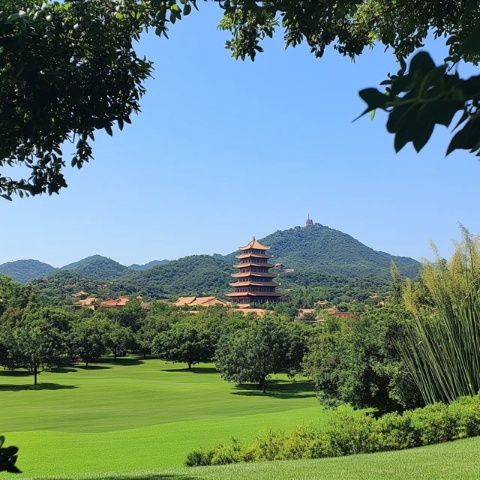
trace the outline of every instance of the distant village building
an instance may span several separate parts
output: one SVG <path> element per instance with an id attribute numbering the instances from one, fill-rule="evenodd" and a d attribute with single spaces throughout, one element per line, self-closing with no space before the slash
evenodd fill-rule
<path id="1" fill-rule="evenodd" d="M 197 307 L 199 306 L 204 307 L 208 307 L 218 305 L 226 306 L 231 305 L 227 302 L 219 299 L 213 296 L 200 297 L 194 296 L 188 296 L 184 297 L 179 297 L 173 306 L 179 307 L 188 306 L 188 307 L 193 306 Z"/>
<path id="2" fill-rule="evenodd" d="M 127 304 L 130 300 L 131 299 L 127 296 L 120 296 L 119 298 L 115 299 L 108 299 L 104 301 L 101 302 L 100 306 L 104 308 L 121 308 L 127 305 Z"/>
<path id="3" fill-rule="evenodd" d="M 74 308 L 87 308 L 93 310 L 95 310 L 98 305 L 98 302 L 96 297 L 92 297 L 81 295 L 73 305 Z"/>
<path id="4" fill-rule="evenodd" d="M 90 296 L 84 292 L 79 292 L 72 296 L 77 300 L 73 305 L 74 308 L 88 308 L 94 310 L 98 307 L 105 308 L 121 308 L 125 307 L 130 300 L 130 297 L 126 296 L 121 296 L 115 299 L 100 300 L 96 297 Z M 142 308 L 147 309 L 150 307 L 150 303 L 144 301 L 141 296 L 136 296 L 137 300 L 139 300 Z"/>
<path id="5" fill-rule="evenodd" d="M 320 315 L 318 315 L 318 314 L 314 308 L 303 308 L 298 310 L 295 319 L 303 321 L 307 323 L 317 323 L 323 321 Z"/>
<path id="6" fill-rule="evenodd" d="M 270 247 L 263 245 L 254 238 L 245 246 L 240 248 L 240 254 L 235 257 L 240 261 L 233 267 L 238 271 L 231 275 L 236 281 L 229 284 L 234 288 L 234 292 L 227 294 L 234 302 L 243 305 L 249 305 L 252 303 L 276 302 L 282 295 L 276 291 L 278 284 L 273 281 L 276 274 L 269 271 L 274 265 L 268 263 L 268 259 L 272 257 L 266 253 Z"/>
<path id="7" fill-rule="evenodd" d="M 308 213 L 306 223 L 305 225 L 308 226 L 314 225 L 314 223 L 312 219 L 310 217 Z"/>

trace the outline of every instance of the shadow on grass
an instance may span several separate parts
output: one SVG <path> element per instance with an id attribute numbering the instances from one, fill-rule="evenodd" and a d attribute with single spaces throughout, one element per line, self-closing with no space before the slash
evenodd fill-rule
<path id="1" fill-rule="evenodd" d="M 52 373 L 72 373 L 77 371 L 77 369 L 76 368 L 68 367 L 57 367 L 49 370 Z"/>
<path id="2" fill-rule="evenodd" d="M 20 385 L 4 384 L 0 384 L 0 391 L 24 391 L 31 390 L 35 391 L 40 390 L 53 390 L 72 389 L 79 388 L 72 385 L 65 385 L 53 383 L 40 383 L 37 385 Z"/>
<path id="3" fill-rule="evenodd" d="M 145 363 L 143 359 L 127 357 L 119 357 L 115 360 L 114 358 L 106 358 L 101 360 L 101 363 L 112 364 L 112 365 L 123 366 L 130 366 L 141 365 Z"/>
<path id="4" fill-rule="evenodd" d="M 32 374 L 27 371 L 23 370 L 2 370 L 4 371 L 0 371 L 0 376 L 15 377 L 20 377 L 31 376 Z"/>
<path id="5" fill-rule="evenodd" d="M 218 373 L 216 369 L 213 367 L 197 367 L 193 366 L 191 369 L 185 368 L 176 368 L 162 369 L 162 371 L 167 372 L 187 372 L 201 374 L 213 374 Z"/>
<path id="6" fill-rule="evenodd" d="M 200 477 L 196 477 L 188 475 L 178 474 L 169 474 L 153 473 L 151 474 L 144 474 L 128 476 L 129 475 L 107 476 L 102 476 L 101 480 L 201 480 Z M 96 478 L 100 479 L 100 477 L 94 477 Z"/>
<path id="7" fill-rule="evenodd" d="M 263 393 L 261 389 L 258 385 L 247 384 L 237 385 L 234 392 L 231 394 L 246 396 L 267 396 L 281 399 L 306 398 L 311 398 L 316 396 L 312 382 L 287 382 L 279 380 L 271 380 L 267 382 L 266 393 Z"/>
<path id="8" fill-rule="evenodd" d="M 77 370 L 78 369 L 95 371 L 93 370 L 102 370 L 109 369 L 113 368 L 111 366 L 95 365 L 89 365 L 88 367 L 84 365 L 76 365 Z"/>

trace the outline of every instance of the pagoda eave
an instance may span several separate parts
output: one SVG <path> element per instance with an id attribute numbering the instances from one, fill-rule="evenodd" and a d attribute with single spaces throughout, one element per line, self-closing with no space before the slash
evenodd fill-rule
<path id="1" fill-rule="evenodd" d="M 228 297 L 260 297 L 258 298 L 265 297 L 271 297 L 273 298 L 282 296 L 282 294 L 275 292 L 232 292 L 227 294 Z"/>
<path id="2" fill-rule="evenodd" d="M 234 265 L 234 268 L 238 269 L 243 268 L 254 267 L 269 268 L 273 268 L 273 266 L 272 264 L 264 263 L 254 263 L 248 262 L 250 263 L 245 262 L 247 263 L 242 263 Z"/>
<path id="3" fill-rule="evenodd" d="M 263 277 L 273 278 L 277 276 L 275 273 L 259 272 L 239 272 L 237 273 L 231 274 L 231 277 L 235 278 L 254 277 L 265 278 Z"/>
<path id="4" fill-rule="evenodd" d="M 258 286 L 263 287 L 261 286 L 270 287 L 276 287 L 280 286 L 277 283 L 273 282 L 258 282 L 247 281 L 243 282 L 234 282 L 230 283 L 230 286 L 235 287 L 243 287 L 254 286 Z"/>
<path id="5" fill-rule="evenodd" d="M 267 259 L 272 258 L 272 255 L 266 254 L 259 254 L 243 253 L 245 254 L 236 255 L 237 260 L 238 259 L 249 258 L 258 258 Z"/>

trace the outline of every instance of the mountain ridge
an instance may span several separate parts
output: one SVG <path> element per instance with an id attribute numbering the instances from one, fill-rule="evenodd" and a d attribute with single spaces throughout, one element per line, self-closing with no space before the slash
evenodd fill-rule
<path id="1" fill-rule="evenodd" d="M 396 256 L 370 248 L 350 235 L 317 223 L 303 227 L 299 226 L 284 230 L 278 230 L 259 240 L 269 246 L 273 262 L 282 264 L 295 271 L 289 276 L 290 280 L 303 285 L 320 285 L 330 277 L 335 277 L 339 282 L 343 278 L 362 278 L 373 277 L 388 281 L 390 264 L 394 260 L 403 276 L 416 277 L 421 263 L 409 257 Z M 35 272 L 31 279 L 24 280 L 29 276 L 17 271 L 16 275 L 26 282 L 55 275 L 60 271 L 70 271 L 81 277 L 101 281 L 110 281 L 117 291 L 124 293 L 142 293 L 148 295 L 157 295 L 217 293 L 227 290 L 236 251 L 226 255 L 198 255 L 183 257 L 176 260 L 155 260 L 142 265 L 134 264 L 127 267 L 107 257 L 99 255 L 93 255 L 64 266 L 59 269 L 44 264 L 45 274 Z M 29 259 L 23 266 L 28 270 L 28 262 L 36 262 Z"/>

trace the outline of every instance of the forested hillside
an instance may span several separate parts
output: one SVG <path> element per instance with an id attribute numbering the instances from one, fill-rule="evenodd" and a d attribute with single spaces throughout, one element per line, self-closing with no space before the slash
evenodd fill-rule
<path id="1" fill-rule="evenodd" d="M 21 260 L 9 262 L 0 265 L 0 273 L 20 282 L 25 283 L 35 279 L 44 277 L 56 269 L 50 265 L 36 260 L 30 259 L 28 260 Z"/>
<path id="2" fill-rule="evenodd" d="M 162 265 L 163 265 L 169 262 L 170 261 L 165 259 L 163 260 L 154 260 L 144 264 L 133 264 L 128 266 L 129 269 L 133 271 L 144 271 L 157 266 Z"/>
<path id="3" fill-rule="evenodd" d="M 35 281 L 34 285 L 47 297 L 64 299 L 76 291 L 83 290 L 102 297 L 126 294 L 139 294 L 152 298 L 172 297 L 182 295 L 224 294 L 228 289 L 236 252 L 226 255 L 195 255 L 171 261 L 153 261 L 143 265 L 124 266 L 113 260 L 97 254 L 66 266 L 52 275 L 53 267 L 46 266 L 47 277 Z M 280 262 L 293 271 L 281 276 L 278 281 L 284 289 L 294 286 L 320 286 L 338 289 L 345 285 L 362 285 L 362 290 L 377 290 L 390 281 L 389 269 L 392 261 L 396 263 L 402 275 L 416 278 L 420 264 L 411 258 L 394 256 L 371 249 L 349 235 L 322 225 L 316 224 L 306 227 L 298 227 L 273 233 L 260 241 L 271 247 L 272 263 Z"/>
<path id="4" fill-rule="evenodd" d="M 137 293 L 152 297 L 173 296 L 183 294 L 191 294 L 198 295 L 223 293 L 228 289 L 229 277 L 231 270 L 231 264 L 222 256 L 194 255 L 166 263 L 142 272 L 131 273 L 112 282 L 112 289 L 122 293 L 132 294 Z"/>
<path id="5" fill-rule="evenodd" d="M 95 255 L 86 258 L 74 263 L 62 267 L 62 270 L 69 270 L 74 272 L 83 277 L 96 279 L 99 280 L 106 280 L 122 276 L 128 272 L 128 267 L 125 266 L 109 258 L 99 255 Z"/>
<path id="6" fill-rule="evenodd" d="M 410 258 L 394 256 L 387 253 L 373 250 L 349 235 L 334 229 L 319 224 L 315 224 L 307 227 L 298 227 L 273 233 L 262 239 L 261 242 L 271 247 L 270 254 L 274 256 L 273 261 L 284 263 L 286 267 L 294 268 L 300 278 L 304 277 L 306 282 L 311 278 L 316 282 L 319 275 L 353 276 L 358 277 L 374 276 L 388 278 L 391 261 L 395 262 L 402 274 L 413 278 L 418 274 L 420 263 Z"/>

